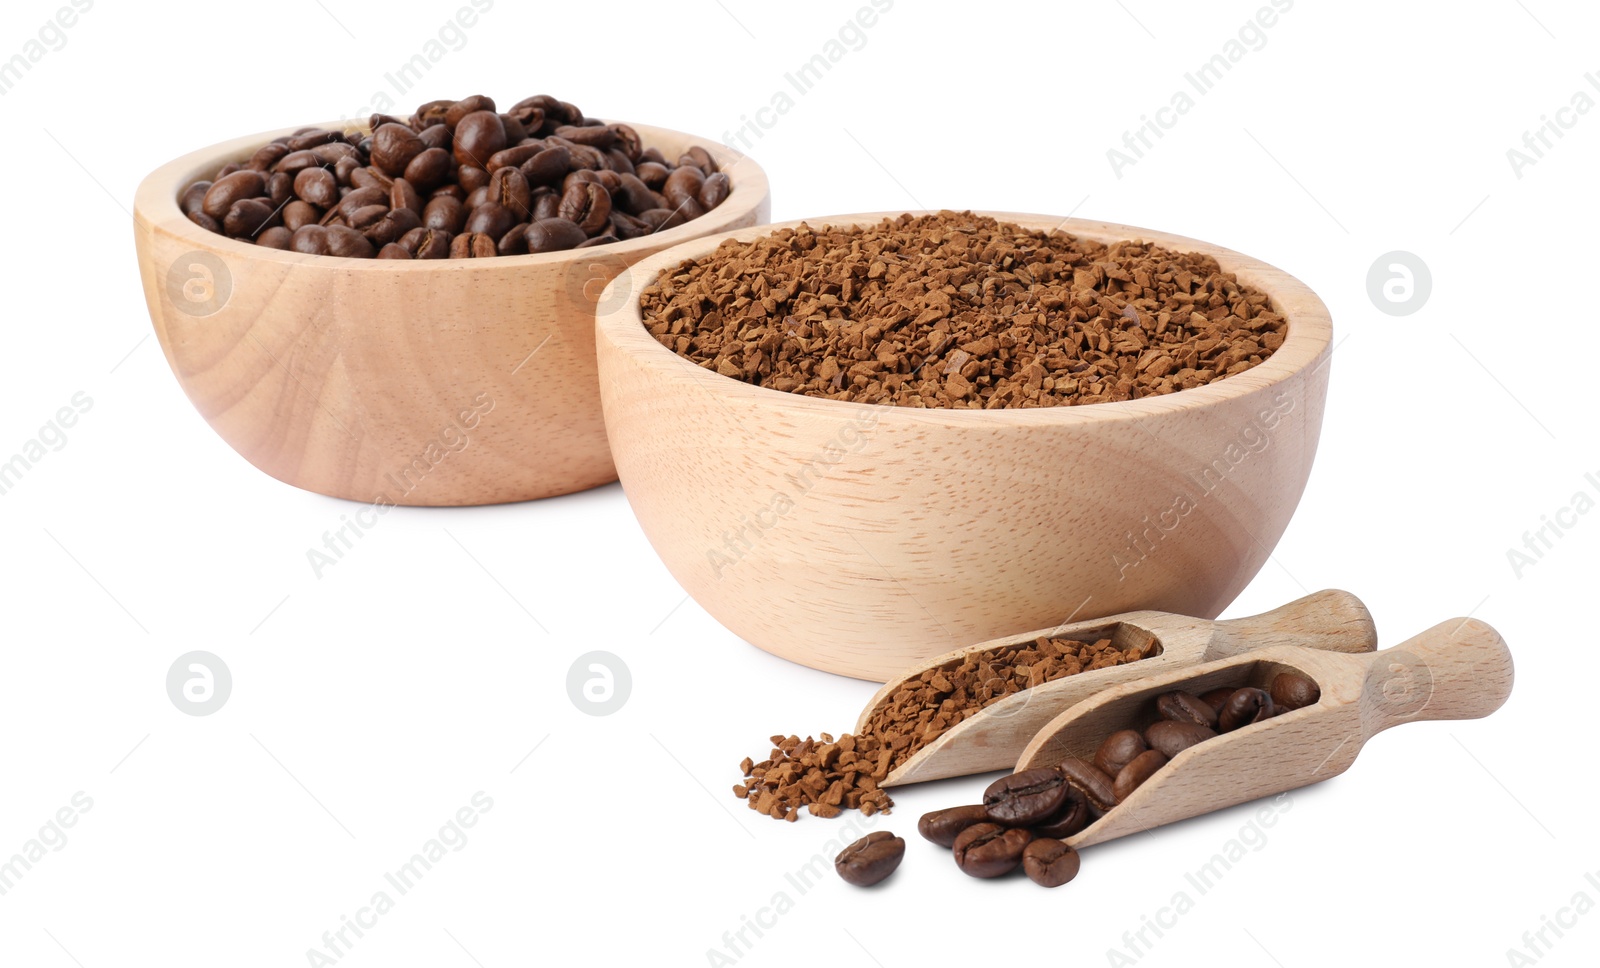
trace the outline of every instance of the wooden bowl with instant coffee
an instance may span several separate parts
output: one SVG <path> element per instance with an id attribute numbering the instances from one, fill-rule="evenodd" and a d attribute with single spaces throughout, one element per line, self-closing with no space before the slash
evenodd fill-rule
<path id="1" fill-rule="evenodd" d="M 183 156 L 150 174 L 137 191 L 134 214 L 138 256 L 148 308 L 167 361 L 186 394 L 217 433 L 252 464 L 276 478 L 307 490 L 356 501 L 429 506 L 475 505 L 535 499 L 591 488 L 617 479 L 600 410 L 593 339 L 596 304 L 606 283 L 643 257 L 694 237 L 766 222 L 771 209 L 767 178 L 756 161 L 706 139 L 662 128 L 632 125 L 643 144 L 671 158 L 702 145 L 732 182 L 728 196 L 707 214 L 655 233 L 591 248 L 486 258 L 392 260 L 311 255 L 250 244 L 199 227 L 180 210 L 180 194 L 229 162 L 241 162 L 290 129 L 243 137 Z M 365 124 L 336 123 L 329 130 L 365 129 Z"/>
<path id="2" fill-rule="evenodd" d="M 853 260 L 860 246 L 827 241 L 845 264 L 799 306 L 792 281 L 772 269 L 749 269 L 744 288 L 708 296 L 692 290 L 690 260 L 701 260 L 806 223 L 793 222 L 699 238 L 643 260 L 613 283 L 596 324 L 601 396 L 620 480 L 647 536 L 674 576 L 708 612 L 751 644 L 810 667 L 881 682 L 934 655 L 1008 634 L 1146 607 L 1212 619 L 1235 598 L 1266 561 L 1299 501 L 1310 471 L 1322 420 L 1332 343 L 1329 313 L 1309 287 L 1276 268 L 1216 245 L 1135 227 L 1038 215 L 986 213 L 1025 230 L 1063 231 L 1087 244 L 1140 240 L 1162 249 L 1205 256 L 1251 292 L 1270 356 L 1205 385 L 1115 402 L 978 409 L 854 402 L 756 384 L 788 354 L 786 387 L 922 385 L 926 393 L 977 394 L 985 377 L 968 363 L 985 352 L 999 360 L 1020 329 L 955 349 L 938 318 L 959 330 L 967 316 L 952 300 L 1011 286 L 996 315 L 1005 327 L 1043 325 L 1015 270 L 999 281 L 961 270 L 941 274 L 921 299 L 853 331 L 836 308 L 862 292 L 903 292 L 904 275 L 940 243 L 909 243 L 884 256 Z M 827 227 L 849 232 L 907 216 L 881 213 L 810 219 L 811 237 L 793 237 L 762 257 L 768 266 L 817 249 Z M 883 349 L 893 332 L 920 322 L 945 349 L 914 361 L 919 372 Z M 1171 321 L 1130 300 L 1113 330 L 1143 329 L 1153 347 Z M 1041 381 L 1024 369 L 1005 392 L 1072 391 L 1068 377 Z M 708 337 L 683 337 L 681 317 L 708 305 L 716 311 Z M 1122 290 L 1168 282 L 1084 265 L 1084 285 L 1127 274 Z M 680 356 L 689 342 L 738 353 L 742 364 Z M 851 349 L 843 363 L 798 359 L 819 343 Z M 1198 349 L 1225 369 L 1237 360 L 1208 339 Z M 776 332 L 747 330 L 744 321 L 757 310 L 771 314 Z M 689 293 L 664 314 L 658 308 L 671 293 Z M 1181 278 L 1184 288 L 1202 292 L 1198 279 Z"/>

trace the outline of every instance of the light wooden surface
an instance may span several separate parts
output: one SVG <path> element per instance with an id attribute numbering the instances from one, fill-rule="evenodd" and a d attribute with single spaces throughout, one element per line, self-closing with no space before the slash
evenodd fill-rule
<path id="1" fill-rule="evenodd" d="M 1038 637 L 1059 637 L 1090 642 L 1110 635 L 1115 646 L 1136 647 L 1154 636 L 1161 654 L 1133 663 L 1080 673 L 1036 686 L 998 701 L 955 726 L 892 771 L 880 785 L 885 787 L 1012 768 L 1034 735 L 1061 712 L 1107 688 L 1258 649 L 1289 645 L 1351 653 L 1372 652 L 1378 639 L 1370 613 L 1355 595 L 1339 590 L 1323 590 L 1261 615 L 1219 622 L 1147 610 L 1011 636 L 948 653 L 913 668 L 878 691 L 862 713 L 855 732 L 863 733 L 877 708 L 888 703 L 896 689 L 930 669 L 955 666 L 969 656 L 992 649 L 1031 642 Z"/>
<path id="2" fill-rule="evenodd" d="M 1322 688 L 1319 703 L 1205 741 L 1180 753 L 1128 798 L 1067 842 L 1083 847 L 1318 782 L 1347 770 L 1367 740 L 1379 731 L 1410 721 L 1481 718 L 1498 709 L 1510 695 L 1514 679 L 1512 657 L 1499 633 L 1480 620 L 1456 618 L 1442 623 L 1390 649 L 1363 655 L 1349 655 L 1285 646 L 1276 646 L 1131 683 L 1101 693 L 1063 713 L 1035 736 L 1019 759 L 1017 770 L 1056 765 L 1068 756 L 1091 758 L 1105 738 L 1122 728 L 1142 729 L 1154 721 L 1153 699 L 1179 687 L 1195 694 L 1225 686 L 1266 686 L 1277 672 L 1292 671 L 1311 677 Z"/>
<path id="3" fill-rule="evenodd" d="M 297 487 L 359 501 L 419 505 L 469 505 L 533 499 L 590 488 L 616 479 L 598 398 L 593 343 L 594 308 L 605 283 L 643 257 L 699 235 L 764 222 L 771 216 L 767 179 L 757 163 L 708 139 L 636 124 L 643 141 L 674 157 L 690 144 L 704 145 L 730 173 L 732 192 L 722 205 L 704 217 L 662 233 L 595 249 L 472 260 L 385 261 L 313 256 L 261 248 L 205 231 L 184 218 L 175 201 L 183 188 L 286 131 L 250 135 L 179 158 L 146 177 L 134 202 L 136 242 L 147 305 L 167 361 L 186 394 L 220 437 L 258 468 Z M 232 293 L 218 311 L 201 317 L 185 295 L 182 280 L 222 274 Z"/>
<path id="4" fill-rule="evenodd" d="M 876 406 L 805 397 L 749 385 L 700 368 L 660 345 L 642 328 L 637 295 L 665 268 L 707 254 L 726 238 L 749 240 L 781 225 L 706 237 L 642 261 L 614 285 L 628 297 L 597 317 L 601 395 L 621 481 L 643 529 L 675 578 L 709 613 L 748 642 L 804 665 L 881 682 L 921 659 L 1017 631 L 1145 608 L 1215 618 L 1254 576 L 1281 535 L 1302 493 L 1316 450 L 1327 387 L 1331 326 L 1325 306 L 1306 286 L 1280 270 L 1215 245 L 1134 227 L 1037 215 L 987 213 L 1034 229 L 1056 229 L 1099 240 L 1142 239 L 1175 249 L 1209 253 L 1242 280 L 1265 291 L 1290 323 L 1285 344 L 1261 366 L 1201 388 L 1141 400 L 1076 407 L 966 411 Z M 873 224 L 882 213 L 815 218 L 815 225 Z"/>

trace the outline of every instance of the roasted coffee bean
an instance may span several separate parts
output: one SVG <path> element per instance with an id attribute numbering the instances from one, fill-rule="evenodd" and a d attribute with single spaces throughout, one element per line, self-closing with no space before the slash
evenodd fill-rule
<path id="1" fill-rule="evenodd" d="M 481 233 L 461 233 L 452 239 L 449 257 L 453 259 L 493 257 L 498 254 L 496 242 L 492 237 Z"/>
<path id="2" fill-rule="evenodd" d="M 1138 756 L 1121 770 L 1114 781 L 1114 793 L 1118 803 L 1122 803 L 1139 787 L 1168 762 L 1168 757 L 1158 749 L 1150 749 Z"/>
<path id="3" fill-rule="evenodd" d="M 689 164 L 694 166 L 703 174 L 707 176 L 717 173 L 720 169 L 714 158 L 706 149 L 697 145 L 689 148 L 680 159 L 680 164 Z"/>
<path id="4" fill-rule="evenodd" d="M 631 163 L 639 159 L 642 149 L 642 140 L 637 131 L 627 124 L 618 123 L 609 126 L 615 137 L 614 150 L 620 150 Z"/>
<path id="5" fill-rule="evenodd" d="M 327 229 L 320 225 L 305 225 L 293 232 L 290 242 L 290 247 L 292 251 L 308 254 L 321 255 L 329 254 L 330 250 Z"/>
<path id="6" fill-rule="evenodd" d="M 691 201 L 697 201 L 697 196 L 705 181 L 704 177 L 697 168 L 687 166 L 679 168 L 671 174 L 660 191 L 671 206 L 676 209 L 684 206 Z"/>
<path id="7" fill-rule="evenodd" d="M 613 192 L 614 210 L 619 207 L 632 215 L 655 207 L 655 194 L 643 181 L 633 174 L 618 175 L 619 188 Z"/>
<path id="8" fill-rule="evenodd" d="M 416 259 L 444 259 L 450 256 L 451 250 L 452 232 L 424 226 L 412 229 L 397 242 Z"/>
<path id="9" fill-rule="evenodd" d="M 664 167 L 669 167 L 666 159 L 660 150 L 653 146 L 645 148 L 641 153 L 639 161 L 655 163 Z"/>
<path id="10" fill-rule="evenodd" d="M 1076 789 L 1069 785 L 1067 800 L 1057 815 L 1041 823 L 1032 825 L 1029 829 L 1037 837 L 1063 838 L 1070 837 L 1085 828 L 1091 821 L 1091 812 L 1086 798 Z"/>
<path id="11" fill-rule="evenodd" d="M 388 189 L 372 186 L 371 187 L 359 188 L 344 193 L 335 207 L 338 213 L 348 223 L 355 212 L 362 208 L 374 206 L 388 207 Z"/>
<path id="12" fill-rule="evenodd" d="M 285 173 L 274 173 L 267 176 L 267 196 L 275 210 L 279 209 L 294 197 L 293 188 L 293 177 Z"/>
<path id="13" fill-rule="evenodd" d="M 408 209 L 420 217 L 423 210 L 423 204 L 420 196 L 410 182 L 403 178 L 396 178 L 391 186 L 389 194 L 389 206 L 394 209 Z"/>
<path id="14" fill-rule="evenodd" d="M 337 180 L 341 186 L 350 186 L 353 182 L 355 172 L 363 168 L 358 158 L 352 156 L 339 159 L 333 167 L 333 171 Z M 374 168 L 368 168 L 375 176 L 375 181 L 381 185 L 381 172 Z"/>
<path id="15" fill-rule="evenodd" d="M 246 169 L 234 172 L 217 179 L 203 197 L 201 209 L 207 216 L 220 221 L 226 218 L 230 209 L 240 200 L 259 197 L 265 194 L 265 179 L 260 172 Z"/>
<path id="16" fill-rule="evenodd" d="M 625 152 L 614 146 L 606 152 L 607 162 L 609 169 L 620 174 L 635 174 L 634 165 Z"/>
<path id="17" fill-rule="evenodd" d="M 1265 690 L 1252 687 L 1246 687 L 1235 690 L 1219 715 L 1219 727 L 1222 732 L 1229 732 L 1247 725 L 1263 721 L 1272 717 L 1273 709 L 1271 697 Z"/>
<path id="18" fill-rule="evenodd" d="M 689 198 L 674 207 L 674 215 L 677 220 L 677 224 L 699 218 L 706 214 L 706 210 L 701 206 L 696 198 Z"/>
<path id="19" fill-rule="evenodd" d="M 1278 712 L 1285 712 L 1316 704 L 1320 699 L 1320 688 L 1315 681 L 1307 677 L 1293 673 L 1279 673 L 1270 682 L 1268 691 L 1271 699 Z"/>
<path id="20" fill-rule="evenodd" d="M 418 137 L 426 149 L 440 149 L 448 151 L 453 147 L 453 133 L 448 126 L 440 124 L 427 127 L 418 132 Z"/>
<path id="21" fill-rule="evenodd" d="M 621 211 L 613 210 L 610 217 L 611 233 L 621 239 L 631 239 L 650 234 L 653 230 L 650 225 Z"/>
<path id="22" fill-rule="evenodd" d="M 547 146 L 523 163 L 520 168 L 531 184 L 555 185 L 560 183 L 572 169 L 572 158 L 570 150 L 564 145 Z"/>
<path id="23" fill-rule="evenodd" d="M 658 232 L 683 224 L 684 220 L 676 210 L 664 208 L 656 208 L 638 214 L 639 219 L 652 226 L 652 231 Z"/>
<path id="24" fill-rule="evenodd" d="M 373 188 L 386 193 L 392 188 L 394 178 L 375 166 L 357 166 L 341 179 L 341 183 L 358 189 Z M 335 170 L 337 176 L 337 166 Z"/>
<path id="25" fill-rule="evenodd" d="M 290 230 L 282 225 L 276 225 L 264 230 L 256 236 L 255 241 L 257 245 L 269 248 L 284 250 L 288 249 L 292 234 Z"/>
<path id="26" fill-rule="evenodd" d="M 398 124 L 384 124 L 375 130 L 372 136 L 371 163 L 392 177 L 402 175 L 411 161 L 423 152 L 426 147 L 416 133 L 409 128 Z"/>
<path id="27" fill-rule="evenodd" d="M 383 246 L 378 252 L 376 256 L 377 259 L 393 259 L 410 260 L 412 257 L 410 253 L 398 244 L 392 242 Z"/>
<path id="28" fill-rule="evenodd" d="M 608 225 L 611 208 L 610 196 L 601 185 L 591 182 L 585 182 L 574 186 L 562 195 L 558 211 L 559 217 L 578 225 L 586 235 L 595 234 Z"/>
<path id="29" fill-rule="evenodd" d="M 565 250 L 575 248 L 587 239 L 583 229 L 574 223 L 563 218 L 547 218 L 532 222 L 526 233 L 529 251 L 535 253 Z"/>
<path id="30" fill-rule="evenodd" d="M 188 216 L 190 221 L 202 228 L 208 231 L 218 234 L 223 234 L 224 230 L 221 222 L 211 218 L 202 211 L 198 211 Z"/>
<path id="31" fill-rule="evenodd" d="M 212 185 L 211 181 L 200 181 L 189 186 L 180 197 L 180 209 L 187 216 L 191 218 L 197 214 L 203 213 L 203 203 L 205 195 Z"/>
<path id="32" fill-rule="evenodd" d="M 459 184 L 449 183 L 436 189 L 430 193 L 429 198 L 450 197 L 463 202 L 465 201 L 466 193 Z"/>
<path id="33" fill-rule="evenodd" d="M 490 199 L 520 219 L 525 219 L 530 216 L 532 207 L 532 190 L 526 178 L 519 169 L 512 167 L 503 167 L 492 174 L 488 189 Z"/>
<path id="34" fill-rule="evenodd" d="M 493 154 L 507 147 L 504 125 L 498 115 L 492 111 L 480 110 L 465 115 L 454 127 L 453 153 L 458 164 L 482 168 Z"/>
<path id="35" fill-rule="evenodd" d="M 492 174 L 504 167 L 511 167 L 518 168 L 544 150 L 543 143 L 536 143 L 526 144 L 515 144 L 492 155 L 487 161 L 485 168 Z"/>
<path id="36" fill-rule="evenodd" d="M 1195 723 L 1182 723 L 1169 720 L 1161 720 L 1151 724 L 1145 731 L 1144 738 L 1150 749 L 1158 750 L 1170 759 L 1175 757 L 1185 749 L 1218 735 L 1215 730 Z"/>
<path id="37" fill-rule="evenodd" d="M 461 121 L 470 114 L 481 111 L 496 112 L 496 105 L 493 99 L 483 95 L 473 95 L 450 104 L 444 113 L 444 123 L 452 128 L 458 127 Z"/>
<path id="38" fill-rule="evenodd" d="M 1016 869 L 1026 848 L 1033 838 L 1025 829 L 1008 828 L 992 823 L 979 823 L 966 828 L 956 838 L 952 845 L 952 851 L 957 867 L 970 876 L 982 878 L 991 878 L 1005 875 Z"/>
<path id="39" fill-rule="evenodd" d="M 276 209 L 267 199 L 242 199 L 234 203 L 223 220 L 224 233 L 232 238 L 253 237 L 273 220 L 276 214 Z"/>
<path id="40" fill-rule="evenodd" d="M 1046 838 L 1032 841 L 1024 851 L 1022 863 L 1025 874 L 1034 882 L 1044 887 L 1051 888 L 1062 886 L 1075 878 L 1080 868 L 1080 857 L 1075 849 L 1058 839 Z"/>
<path id="41" fill-rule="evenodd" d="M 322 167 L 322 163 L 315 155 L 308 151 L 292 152 L 281 159 L 273 166 L 273 172 L 284 172 L 292 175 L 309 168 Z"/>
<path id="42" fill-rule="evenodd" d="M 709 211 L 719 206 L 730 194 L 731 188 L 728 176 L 720 172 L 716 172 L 706 178 L 696 198 L 704 210 Z"/>
<path id="43" fill-rule="evenodd" d="M 1066 778 L 1068 782 L 1086 798 L 1091 808 L 1101 813 L 1110 810 L 1116 803 L 1112 778 L 1089 761 L 1074 757 L 1064 760 L 1056 769 Z"/>
<path id="44" fill-rule="evenodd" d="M 417 130 L 421 130 L 427 127 L 446 124 L 446 118 L 449 108 L 458 102 L 453 99 L 442 99 L 424 103 L 416 109 L 411 120 L 411 126 Z"/>
<path id="45" fill-rule="evenodd" d="M 458 165 L 457 170 L 457 182 L 469 196 L 480 189 L 486 188 L 491 177 L 485 169 L 472 165 Z"/>
<path id="46" fill-rule="evenodd" d="M 237 163 L 230 163 L 223 166 L 214 176 L 214 181 L 220 180 L 230 174 L 243 169 L 245 167 Z"/>
<path id="47" fill-rule="evenodd" d="M 287 144 L 280 142 L 270 142 L 258 149 L 250 158 L 247 167 L 258 171 L 269 171 L 292 151 Z"/>
<path id="48" fill-rule="evenodd" d="M 1235 687 L 1220 687 L 1220 688 L 1209 690 L 1199 697 L 1209 705 L 1219 714 L 1223 706 L 1231 695 Z"/>
<path id="49" fill-rule="evenodd" d="M 1144 737 L 1137 730 L 1127 729 L 1112 734 L 1102 745 L 1094 757 L 1094 765 L 1106 775 L 1114 777 L 1131 761 L 1149 748 Z"/>
<path id="50" fill-rule="evenodd" d="M 445 183 L 452 173 L 455 167 L 450 153 L 442 148 L 427 148 L 408 163 L 403 173 L 405 180 L 414 186 L 418 192 L 428 192 Z"/>
<path id="51" fill-rule="evenodd" d="M 326 226 L 328 251 L 333 256 L 356 258 L 373 258 L 377 250 L 363 234 L 347 226 L 339 225 Z"/>
<path id="52" fill-rule="evenodd" d="M 1030 770 L 1003 777 L 993 783 L 985 790 L 982 801 L 992 822 L 1016 826 L 1030 826 L 1055 816 L 1065 803 L 1070 789 L 1065 777 L 1058 771 L 1046 768 Z"/>
<path id="53" fill-rule="evenodd" d="M 905 851 L 905 841 L 887 831 L 875 831 L 846 847 L 835 859 L 835 867 L 840 877 L 850 884 L 863 887 L 874 885 L 885 879 L 899 866 Z"/>
<path id="54" fill-rule="evenodd" d="M 664 185 L 670 174 L 670 170 L 665 165 L 654 162 L 645 161 L 636 165 L 635 174 L 640 180 L 652 190 L 659 191 Z"/>
<path id="55" fill-rule="evenodd" d="M 343 135 L 336 131 L 317 128 L 312 128 L 292 136 L 287 143 L 288 148 L 295 151 L 306 150 L 333 142 L 342 141 Z"/>
<path id="56" fill-rule="evenodd" d="M 467 211 L 462 201 L 450 196 L 437 196 L 429 200 L 423 211 L 423 222 L 425 226 L 451 234 L 456 234 L 465 227 Z"/>
<path id="57" fill-rule="evenodd" d="M 616 134 L 610 129 L 603 126 L 592 126 L 588 127 L 567 125 L 557 128 L 556 135 L 576 144 L 602 149 L 609 149 L 616 140 Z"/>
<path id="58" fill-rule="evenodd" d="M 918 832 L 924 838 L 941 847 L 951 847 L 959 834 L 974 824 L 988 822 L 987 808 L 979 804 L 947 808 L 926 813 L 918 820 Z"/>
<path id="59" fill-rule="evenodd" d="M 533 207 L 532 218 L 535 222 L 559 217 L 561 195 L 553 193 L 536 196 Z"/>
<path id="60" fill-rule="evenodd" d="M 609 196 L 621 192 L 621 182 L 619 174 L 611 169 L 594 171 L 590 180 L 605 188 Z"/>
<path id="61" fill-rule="evenodd" d="M 332 172 L 323 168 L 317 167 L 303 169 L 294 176 L 293 185 L 295 194 L 301 199 L 324 210 L 338 203 L 340 197 L 338 184 Z"/>
<path id="62" fill-rule="evenodd" d="M 1184 691 L 1175 691 L 1159 696 L 1156 700 L 1157 713 L 1164 719 L 1176 722 L 1188 722 L 1212 728 L 1217 726 L 1217 713 L 1210 705 L 1198 697 Z"/>
<path id="63" fill-rule="evenodd" d="M 386 211 L 380 219 L 364 226 L 357 226 L 375 245 L 380 246 L 396 242 L 407 233 L 421 226 L 421 217 L 411 208 L 399 208 Z"/>
<path id="64" fill-rule="evenodd" d="M 283 225 L 292 232 L 296 231 L 303 226 L 317 224 L 324 212 L 316 206 L 302 200 L 294 200 L 284 207 L 281 214 Z"/>
<path id="65" fill-rule="evenodd" d="M 317 146 L 309 150 L 323 165 L 334 165 L 347 157 L 356 159 L 359 164 L 362 159 L 359 150 L 354 146 L 344 143 L 331 143 Z"/>
<path id="66" fill-rule="evenodd" d="M 491 201 L 472 209 L 466 223 L 465 232 L 470 233 L 484 234 L 497 241 L 516 224 L 518 220 L 514 214 L 498 204 Z"/>
<path id="67" fill-rule="evenodd" d="M 506 144 L 514 145 L 524 140 L 528 135 L 528 131 L 519 118 L 511 114 L 503 112 L 499 114 L 505 134 Z"/>
<path id="68" fill-rule="evenodd" d="M 526 254 L 528 251 L 526 233 L 529 223 L 524 222 L 516 225 L 502 235 L 497 245 L 498 254 L 504 256 Z"/>

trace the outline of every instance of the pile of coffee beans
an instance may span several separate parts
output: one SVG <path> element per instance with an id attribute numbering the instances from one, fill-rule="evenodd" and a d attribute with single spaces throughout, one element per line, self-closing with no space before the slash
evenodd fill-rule
<path id="1" fill-rule="evenodd" d="M 730 194 L 730 180 L 707 150 L 696 145 L 673 161 L 644 144 L 633 127 L 588 118 L 577 106 L 544 94 L 523 99 L 502 113 L 486 95 L 427 102 L 408 118 L 373 114 L 366 130 L 303 129 L 262 146 L 246 162 L 225 164 L 212 179 L 188 185 L 179 200 L 184 215 L 200 226 L 242 241 L 309 254 L 392 259 L 468 258 L 558 251 L 636 238 L 685 223 L 717 207 Z"/>
<path id="2" fill-rule="evenodd" d="M 838 400 L 929 408 L 1023 408 L 1125 401 L 1197 387 L 1257 366 L 1284 343 L 1288 321 L 1271 308 L 1267 295 L 1244 284 L 1210 257 L 1129 240 L 1106 245 L 1059 232 L 1034 231 L 964 211 L 904 216 L 866 227 L 787 228 L 748 242 L 726 241 L 711 254 L 669 270 L 641 294 L 644 325 L 665 347 L 715 373 L 771 389 Z"/>
<path id="3" fill-rule="evenodd" d="M 1143 731 L 1125 728 L 1107 737 L 1091 760 L 1070 757 L 1056 767 L 1027 770 L 998 779 L 985 790 L 982 803 L 930 812 L 919 819 L 918 830 L 925 839 L 951 850 L 957 866 L 965 873 L 980 878 L 999 877 L 1020 868 L 1035 882 L 1048 887 L 1060 886 L 1075 877 L 1079 864 L 1076 852 L 1063 842 L 1118 805 L 1183 750 L 1213 737 L 1320 701 L 1320 689 L 1312 679 L 1293 673 L 1279 673 L 1265 689 L 1250 686 L 1217 688 L 1199 696 L 1177 690 L 1157 697 L 1153 709 L 1158 719 Z"/>
<path id="4" fill-rule="evenodd" d="M 902 683 L 869 717 L 867 730 L 859 734 L 822 734 L 820 739 L 773 735 L 770 755 L 759 763 L 748 757 L 739 764 L 743 780 L 732 789 L 750 808 L 776 819 L 795 821 L 802 807 L 818 817 L 832 818 L 851 808 L 867 814 L 890 811 L 893 801 L 878 785 L 892 771 L 951 728 L 992 704 L 1027 689 L 1075 674 L 1120 665 L 1159 654 L 1160 648 L 1154 637 L 1132 645 L 1116 647 L 1108 637 L 1090 642 L 1058 637 L 1039 637 L 1032 641 L 970 653 Z"/>

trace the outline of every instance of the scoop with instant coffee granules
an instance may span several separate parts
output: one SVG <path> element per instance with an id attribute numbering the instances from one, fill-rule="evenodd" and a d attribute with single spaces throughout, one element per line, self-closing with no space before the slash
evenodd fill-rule
<path id="1" fill-rule="evenodd" d="M 1388 650 L 1349 656 L 1282 644 L 1156 675 L 1108 689 L 1062 713 L 1034 736 L 1018 758 L 1018 773 L 1086 762 L 1118 731 L 1148 729 L 1158 720 L 1157 698 L 1179 691 L 1195 696 L 1222 690 L 1263 692 L 1275 686 L 1302 685 L 1310 704 L 1262 719 L 1233 724 L 1233 729 L 1175 749 L 1170 761 L 1155 763 L 1132 789 L 1117 791 L 1103 815 L 1064 840 L 1076 849 L 1294 789 L 1338 775 L 1350 767 L 1366 740 L 1382 730 L 1411 721 L 1481 718 L 1500 708 L 1511 692 L 1514 675 L 1511 655 L 1499 633 L 1480 620 L 1450 619 Z"/>
<path id="2" fill-rule="evenodd" d="M 868 703 L 854 733 L 875 736 L 892 752 L 894 766 L 878 785 L 882 787 L 1012 768 L 1034 733 L 1063 711 L 1101 690 L 1274 646 L 1297 646 L 1334 652 L 1365 653 L 1376 648 L 1376 631 L 1370 614 L 1357 597 L 1340 590 L 1323 590 L 1261 615 L 1219 622 L 1151 610 L 1134 612 L 996 639 L 937 657 L 886 684 Z M 982 670 L 986 653 L 1010 653 L 1038 639 L 1092 642 L 1109 639 L 1111 649 L 1135 655 L 1137 660 L 1060 675 L 989 702 L 967 695 L 965 707 L 951 712 L 947 703 L 928 701 L 943 692 L 955 670 Z"/>

